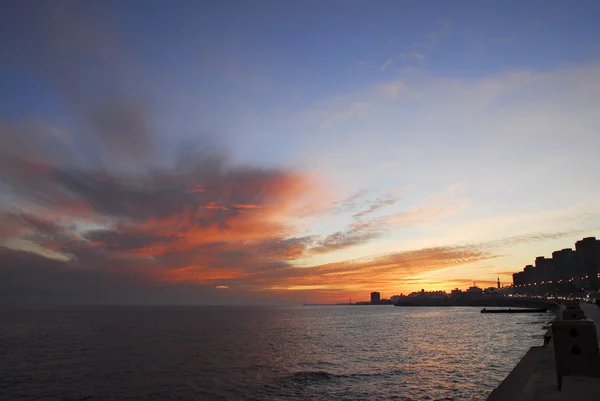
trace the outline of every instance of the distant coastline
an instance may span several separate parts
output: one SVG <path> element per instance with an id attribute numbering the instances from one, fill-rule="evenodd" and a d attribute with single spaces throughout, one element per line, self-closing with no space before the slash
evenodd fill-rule
<path id="1" fill-rule="evenodd" d="M 383 305 L 405 307 L 518 307 L 535 308 L 552 307 L 557 304 L 551 300 L 535 298 L 515 297 L 506 297 L 500 296 L 498 297 L 489 297 L 478 299 L 433 299 L 421 298 L 400 300 L 394 304 L 390 303 L 384 303 L 372 304 L 368 302 L 346 303 L 304 303 L 303 306 L 379 306 Z"/>

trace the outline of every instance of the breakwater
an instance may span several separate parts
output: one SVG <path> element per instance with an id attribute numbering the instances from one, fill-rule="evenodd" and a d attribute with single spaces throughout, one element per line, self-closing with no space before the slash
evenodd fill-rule
<path id="1" fill-rule="evenodd" d="M 459 299 L 445 298 L 438 299 L 423 297 L 407 297 L 401 298 L 393 305 L 398 306 L 433 306 L 437 307 L 460 306 L 483 307 L 512 307 L 535 308 L 548 308 L 552 309 L 558 307 L 555 302 L 543 299 L 533 298 L 509 297 L 499 296 L 497 297 L 484 297 L 471 299 L 457 298 Z"/>

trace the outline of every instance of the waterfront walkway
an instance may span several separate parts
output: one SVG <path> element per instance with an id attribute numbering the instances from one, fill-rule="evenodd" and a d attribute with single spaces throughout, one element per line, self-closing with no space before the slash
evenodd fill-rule
<path id="1" fill-rule="evenodd" d="M 488 396 L 487 401 L 535 401 L 539 400 L 550 401 L 600 401 L 600 378 L 596 378 L 577 376 L 563 376 L 562 392 L 558 390 L 553 347 L 553 342 L 546 346 L 532 347 L 519 363 L 501 384 Z M 587 319 L 593 320 L 596 326 L 596 331 L 600 341 L 600 309 L 595 305 L 587 304 L 580 305 Z"/>
<path id="2" fill-rule="evenodd" d="M 596 332 L 598 336 L 599 342 L 600 344 L 600 309 L 595 305 L 586 303 L 580 305 L 581 309 L 583 310 L 585 315 L 587 319 L 593 320 L 596 326 Z M 600 394 L 599 397 L 600 400 Z"/>

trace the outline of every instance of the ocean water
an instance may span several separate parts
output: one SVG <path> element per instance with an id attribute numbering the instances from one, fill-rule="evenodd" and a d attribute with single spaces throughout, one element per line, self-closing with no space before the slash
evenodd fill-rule
<path id="1" fill-rule="evenodd" d="M 0 399 L 13 400 L 419 400 L 482 400 L 499 384 L 531 346 L 542 344 L 543 325 L 553 317 L 547 314 L 482 315 L 479 308 L 429 308 L 381 306 L 308 306 L 304 307 L 82 307 L 35 309 L 0 309 Z"/>

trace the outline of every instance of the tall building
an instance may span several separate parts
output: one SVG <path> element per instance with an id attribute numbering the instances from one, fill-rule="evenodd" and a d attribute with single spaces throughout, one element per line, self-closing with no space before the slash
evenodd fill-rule
<path id="1" fill-rule="evenodd" d="M 380 293 L 378 292 L 372 292 L 370 295 L 371 303 L 372 305 L 379 304 L 380 302 Z"/>
<path id="2" fill-rule="evenodd" d="M 552 259 L 554 267 L 554 276 L 553 280 L 566 280 L 574 276 L 576 272 L 575 261 L 575 252 L 570 248 L 566 248 L 561 250 L 553 252 L 552 255 Z"/>
<path id="3" fill-rule="evenodd" d="M 598 274 L 600 274 L 600 242 L 594 237 L 588 237 L 576 242 L 576 256 L 577 274 L 580 278 L 588 280 L 591 285 L 597 288 L 598 286 Z"/>
<path id="4" fill-rule="evenodd" d="M 547 283 L 548 281 L 553 280 L 554 270 L 553 267 L 552 259 L 548 259 L 542 256 L 538 256 L 540 257 L 536 257 L 535 264 L 535 282 L 539 284 L 542 283 Z"/>
<path id="5" fill-rule="evenodd" d="M 513 274 L 513 284 L 515 287 L 519 287 L 525 284 L 523 277 L 523 272 L 518 272 Z"/>
<path id="6" fill-rule="evenodd" d="M 532 285 L 535 283 L 534 278 L 535 278 L 534 271 L 534 266 L 532 265 L 526 265 L 523 271 L 523 280 L 524 284 L 528 285 Z"/>

